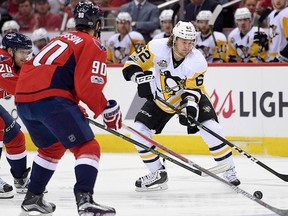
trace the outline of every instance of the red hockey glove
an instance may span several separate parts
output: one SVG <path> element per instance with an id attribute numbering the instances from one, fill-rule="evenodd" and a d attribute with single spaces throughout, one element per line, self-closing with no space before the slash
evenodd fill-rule
<path id="1" fill-rule="evenodd" d="M 78 106 L 80 110 L 83 114 L 85 117 L 89 117 L 89 116 L 85 108 L 82 106 L 78 104 Z"/>
<path id="2" fill-rule="evenodd" d="M 106 107 L 102 113 L 104 123 L 106 127 L 112 129 L 116 129 L 116 130 L 121 128 L 122 126 L 122 114 L 120 110 L 120 107 L 115 100 L 109 100 L 107 105 Z"/>

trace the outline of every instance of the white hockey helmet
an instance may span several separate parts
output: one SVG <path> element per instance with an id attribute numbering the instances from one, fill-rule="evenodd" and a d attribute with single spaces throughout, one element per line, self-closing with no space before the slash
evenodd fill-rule
<path id="1" fill-rule="evenodd" d="M 10 21 L 7 21 L 3 24 L 2 29 L 1 28 L 3 34 L 5 34 L 5 31 L 12 30 L 17 30 L 15 31 L 19 32 L 20 27 L 17 22 L 13 20 L 8 20 Z"/>
<path id="2" fill-rule="evenodd" d="M 251 21 L 251 13 L 248 8 L 244 7 L 243 8 L 239 8 L 236 10 L 234 15 L 235 19 L 235 20 L 244 19 L 250 19 Z"/>
<path id="3" fill-rule="evenodd" d="M 68 29 L 75 28 L 75 20 L 72 16 L 67 22 L 66 27 Z"/>
<path id="4" fill-rule="evenodd" d="M 190 22 L 179 21 L 175 26 L 172 31 L 175 39 L 178 37 L 183 39 L 187 39 L 191 40 L 196 41 L 196 31 L 194 25 Z"/>
<path id="5" fill-rule="evenodd" d="M 116 18 L 116 22 L 127 21 L 131 23 L 132 22 L 132 18 L 128 12 L 120 12 L 117 16 Z"/>
<path id="6" fill-rule="evenodd" d="M 43 39 L 48 40 L 48 33 L 45 28 L 40 28 L 35 30 L 34 30 L 32 34 L 32 40 L 33 42 Z"/>
<path id="7" fill-rule="evenodd" d="M 202 21 L 208 21 L 210 20 L 212 16 L 212 12 L 208 10 L 203 10 L 199 12 L 196 18 L 197 21 L 201 20 Z"/>
<path id="8" fill-rule="evenodd" d="M 163 10 L 160 15 L 159 17 L 160 21 L 160 22 L 167 21 L 172 21 L 173 11 L 172 9 L 165 9 L 167 10 Z"/>

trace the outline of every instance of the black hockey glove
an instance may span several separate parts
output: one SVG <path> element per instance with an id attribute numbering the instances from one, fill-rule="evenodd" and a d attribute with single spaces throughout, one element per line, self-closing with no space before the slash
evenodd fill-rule
<path id="1" fill-rule="evenodd" d="M 254 42 L 263 48 L 265 48 L 265 50 L 268 50 L 268 37 L 266 33 L 262 32 L 260 32 L 256 31 L 254 34 Z"/>
<path id="2" fill-rule="evenodd" d="M 156 90 L 155 79 L 152 71 L 144 71 L 146 72 L 137 75 L 135 79 L 137 84 L 138 84 L 138 93 L 139 97 L 144 98 L 148 99 L 146 100 L 151 100 L 155 99 L 155 94 Z"/>
<path id="3" fill-rule="evenodd" d="M 198 105 L 195 101 L 194 97 L 188 94 L 184 93 L 181 97 L 182 97 L 182 101 L 180 102 L 181 110 L 183 111 L 183 115 L 179 115 L 179 123 L 183 125 L 187 126 L 187 130 L 188 134 L 193 134 L 199 131 L 199 130 L 195 124 L 194 125 L 190 118 L 197 120 L 199 111 Z"/>

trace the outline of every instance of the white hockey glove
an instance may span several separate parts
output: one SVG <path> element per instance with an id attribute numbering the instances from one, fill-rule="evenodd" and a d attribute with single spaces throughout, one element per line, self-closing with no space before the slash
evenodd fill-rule
<path id="1" fill-rule="evenodd" d="M 106 107 L 102 113 L 104 123 L 106 127 L 112 129 L 116 129 L 116 130 L 121 128 L 122 126 L 122 114 L 120 110 L 120 107 L 115 100 L 109 100 Z"/>

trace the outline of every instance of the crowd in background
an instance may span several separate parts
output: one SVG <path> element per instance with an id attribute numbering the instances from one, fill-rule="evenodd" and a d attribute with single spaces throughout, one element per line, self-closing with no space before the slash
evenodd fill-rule
<path id="1" fill-rule="evenodd" d="M 117 32 L 108 41 L 107 45 L 108 51 L 108 63 L 124 63 L 128 57 L 135 49 L 144 45 L 154 38 L 169 37 L 172 29 L 175 23 L 180 20 L 191 21 L 199 32 L 196 48 L 202 52 L 208 62 L 279 62 L 288 60 L 287 33 L 288 23 L 287 0 L 243 0 L 224 8 L 216 20 L 212 28 L 208 24 L 214 10 L 219 4 L 226 5 L 230 0 L 183 0 L 159 9 L 157 6 L 168 1 L 138 0 L 92 0 L 100 5 L 104 13 L 105 21 L 104 30 Z M 34 52 L 35 54 L 50 41 L 49 32 L 57 32 L 61 33 L 73 30 L 73 11 L 79 0 L 0 0 L 0 12 L 1 16 L 0 25 L 2 36 L 12 31 L 24 33 L 33 33 L 31 38 L 34 44 Z M 273 10 L 276 10 L 276 15 L 283 10 L 282 15 L 277 21 L 284 24 L 276 29 L 277 23 L 269 24 L 269 14 L 271 15 Z M 276 32 L 277 40 L 276 46 L 275 31 L 282 31 L 282 34 Z M 273 40 L 272 52 L 269 46 Z M 240 8 L 245 8 L 245 10 L 237 10 Z M 276 6 L 282 3 L 282 6 Z"/>

